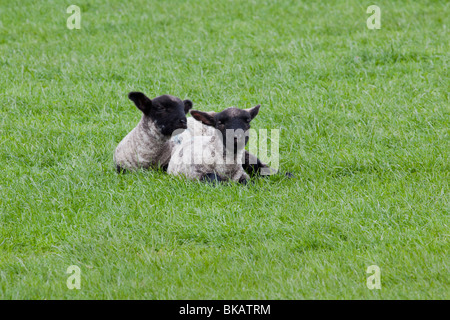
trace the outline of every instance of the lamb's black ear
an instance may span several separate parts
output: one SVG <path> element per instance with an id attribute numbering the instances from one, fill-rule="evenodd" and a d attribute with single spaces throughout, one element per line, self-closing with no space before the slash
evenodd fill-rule
<path id="1" fill-rule="evenodd" d="M 215 124 L 214 113 L 211 113 L 203 112 L 195 110 L 191 110 L 190 113 L 194 118 L 195 119 L 201 122 L 206 125 L 215 127 Z"/>
<path id="2" fill-rule="evenodd" d="M 191 100 L 186 99 L 186 100 L 183 101 L 184 105 L 184 110 L 186 114 L 188 113 L 191 108 L 192 108 L 193 104 Z"/>
<path id="3" fill-rule="evenodd" d="M 258 113 L 260 108 L 260 105 L 258 105 L 252 108 L 246 109 L 245 110 L 250 113 L 251 119 L 254 119 Z"/>
<path id="4" fill-rule="evenodd" d="M 152 105 L 152 101 L 146 95 L 141 92 L 131 92 L 128 94 L 128 98 L 133 101 L 138 108 L 145 114 L 149 112 Z"/>

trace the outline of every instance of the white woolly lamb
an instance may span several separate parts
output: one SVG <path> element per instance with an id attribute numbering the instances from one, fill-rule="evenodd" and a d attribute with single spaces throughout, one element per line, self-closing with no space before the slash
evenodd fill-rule
<path id="1" fill-rule="evenodd" d="M 259 112 L 260 105 L 248 109 L 228 108 L 219 113 L 211 112 L 202 112 L 194 110 L 190 112 L 193 118 L 188 119 L 188 130 L 173 139 L 176 144 L 173 148 L 167 172 L 176 175 L 182 174 L 191 179 L 197 179 L 207 181 L 215 180 L 222 181 L 231 180 L 246 183 L 249 178 L 243 167 L 243 162 L 251 157 L 256 162 L 257 158 L 245 152 L 245 145 L 248 140 L 247 132 L 250 128 L 250 122 Z"/>

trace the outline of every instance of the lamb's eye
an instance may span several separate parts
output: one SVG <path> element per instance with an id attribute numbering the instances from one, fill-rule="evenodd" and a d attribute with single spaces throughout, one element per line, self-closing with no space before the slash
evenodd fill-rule
<path id="1" fill-rule="evenodd" d="M 247 118 L 246 121 L 248 123 L 250 123 L 251 119 L 249 118 Z"/>

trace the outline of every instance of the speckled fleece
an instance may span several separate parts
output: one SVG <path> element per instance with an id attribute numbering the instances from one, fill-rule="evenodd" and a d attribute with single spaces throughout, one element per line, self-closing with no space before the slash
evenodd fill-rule
<path id="1" fill-rule="evenodd" d="M 171 156 L 172 144 L 174 143 L 170 140 L 170 136 L 164 136 L 149 117 L 144 115 L 136 127 L 124 137 L 117 147 L 114 154 L 114 163 L 122 169 L 133 170 L 140 168 L 148 169 L 149 168 L 156 168 L 159 166 L 164 166 L 168 164 Z"/>
<path id="2" fill-rule="evenodd" d="M 188 178 L 193 180 L 202 178 L 206 173 L 216 173 L 221 179 L 226 180 L 240 181 L 242 179 L 248 180 L 249 177 L 242 167 L 243 155 L 245 151 L 244 145 L 238 149 L 236 153 L 231 152 L 227 153 L 226 149 L 223 145 L 220 131 L 216 130 L 212 127 L 205 125 L 191 117 L 187 119 L 189 129 L 171 139 L 174 143 L 171 158 L 168 166 L 167 173 L 175 175 L 184 175 Z"/>

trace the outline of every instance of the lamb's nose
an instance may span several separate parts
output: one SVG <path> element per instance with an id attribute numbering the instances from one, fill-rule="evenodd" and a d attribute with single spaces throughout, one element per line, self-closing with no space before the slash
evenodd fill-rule
<path id="1" fill-rule="evenodd" d="M 185 119 L 180 119 L 180 122 L 183 124 L 187 124 L 187 120 Z"/>

